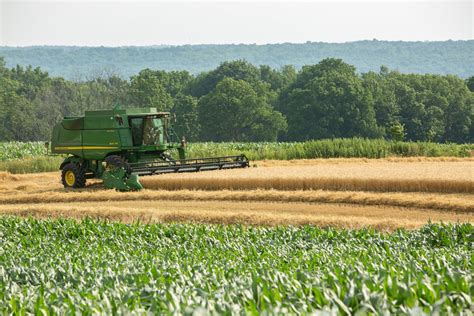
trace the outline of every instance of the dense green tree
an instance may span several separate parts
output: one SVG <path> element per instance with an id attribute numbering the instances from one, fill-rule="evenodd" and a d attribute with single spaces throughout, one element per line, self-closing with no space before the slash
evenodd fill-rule
<path id="1" fill-rule="evenodd" d="M 466 80 L 466 84 L 468 88 L 471 92 L 474 92 L 474 76 L 472 76 L 467 79 Z"/>
<path id="2" fill-rule="evenodd" d="M 357 75 L 354 67 L 338 59 L 325 59 L 316 65 L 303 67 L 296 80 L 281 96 L 278 107 L 288 119 L 289 130 L 286 139 L 293 140 L 301 140 L 340 137 L 378 137 L 382 135 L 382 130 L 377 126 L 372 98 L 365 90 L 361 80 Z"/>
<path id="3" fill-rule="evenodd" d="M 31 114 L 35 117 L 37 136 L 37 140 L 48 140 L 51 136 L 51 128 L 65 116 L 69 116 L 80 115 L 82 109 L 80 109 L 76 100 L 78 90 L 76 85 L 73 83 L 60 78 L 56 78 L 51 81 L 51 84 L 39 91 L 32 102 L 35 111 Z"/>
<path id="4" fill-rule="evenodd" d="M 391 72 L 384 66 L 378 74 L 372 72 L 363 75 L 364 85 L 372 96 L 378 124 L 384 127 L 386 132 L 386 137 L 390 137 L 389 130 L 394 123 L 399 122 L 404 125 L 407 140 L 435 141 L 467 141 L 472 138 L 469 134 L 471 129 L 472 119 L 472 103 L 469 91 L 463 81 L 457 77 L 453 76 L 402 74 L 398 72 Z"/>
<path id="5" fill-rule="evenodd" d="M 408 140 L 437 141 L 453 141 L 464 142 L 470 139 L 469 134 L 473 116 L 472 111 L 472 101 L 471 94 L 462 80 L 454 76 L 422 75 L 390 73 L 390 87 L 394 89 L 400 111 L 400 120 L 405 126 Z"/>
<path id="6" fill-rule="evenodd" d="M 9 76 L 9 70 L 6 66 L 6 63 L 3 57 L 1 55 L 0 58 L 0 77 L 4 77 Z"/>
<path id="7" fill-rule="evenodd" d="M 378 73 L 372 72 L 359 75 L 354 67 L 338 59 L 326 59 L 315 65 L 306 66 L 298 72 L 290 65 L 277 70 L 264 66 L 256 67 L 242 60 L 223 63 L 214 70 L 194 77 L 186 71 L 166 71 L 145 69 L 128 81 L 108 72 L 102 72 L 99 77 L 77 82 L 51 77 L 40 68 L 24 67 L 6 68 L 4 60 L 0 57 L 0 141 L 13 140 L 46 140 L 50 138 L 52 126 L 66 116 L 82 115 L 86 110 L 111 108 L 117 104 L 126 107 L 146 106 L 174 112 L 178 120 L 175 126 L 176 134 L 186 136 L 190 141 L 209 140 L 255 141 L 260 140 L 299 140 L 338 137 L 383 137 L 396 140 L 400 139 L 445 142 L 474 142 L 474 94 L 470 89 L 473 79 L 464 80 L 453 75 L 431 75 L 405 74 L 382 67 Z"/>
<path id="8" fill-rule="evenodd" d="M 391 131 L 392 127 L 395 123 L 399 123 L 399 108 L 394 90 L 391 87 L 391 83 L 388 78 L 388 69 L 385 67 L 381 67 L 380 73 L 370 72 L 362 75 L 363 83 L 365 88 L 370 95 L 370 97 L 373 103 L 377 124 L 383 128 L 383 136 L 390 138 L 392 135 Z"/>
<path id="9" fill-rule="evenodd" d="M 260 70 L 256 67 L 248 62 L 243 60 L 237 60 L 235 61 L 225 62 L 215 69 L 209 72 L 199 75 L 190 86 L 189 91 L 193 96 L 200 97 L 206 95 L 214 89 L 220 81 L 226 78 L 231 78 L 237 80 L 242 80 L 255 85 L 260 79 Z"/>
<path id="10" fill-rule="evenodd" d="M 177 120 L 174 126 L 174 130 L 179 137 L 185 136 L 188 141 L 195 141 L 199 140 L 200 130 L 200 124 L 198 118 L 198 99 L 192 96 L 186 95 L 180 95 L 175 98 L 174 105 L 172 111 L 176 116 Z"/>
<path id="11" fill-rule="evenodd" d="M 189 72 L 185 71 L 174 71 L 168 72 L 160 70 L 152 71 L 153 75 L 158 79 L 169 94 L 174 98 L 179 95 L 183 94 L 194 78 Z"/>
<path id="12" fill-rule="evenodd" d="M 48 74 L 43 72 L 38 68 L 33 70 L 31 67 L 23 68 L 18 66 L 11 70 L 6 69 L 2 58 L 0 61 L 0 140 L 18 140 L 22 141 L 37 140 L 40 136 L 36 128 L 42 123 L 37 120 L 35 116 L 35 109 L 31 102 L 38 91 L 46 86 L 49 81 Z"/>
<path id="13" fill-rule="evenodd" d="M 463 80 L 454 76 L 446 76 L 445 80 L 447 82 L 444 93 L 447 97 L 448 103 L 448 107 L 444 114 L 444 118 L 445 132 L 442 141 L 459 142 L 474 142 L 474 94 L 468 88 Z"/>
<path id="14" fill-rule="evenodd" d="M 156 76 L 154 72 L 148 69 L 143 70 L 136 76 L 131 77 L 131 81 L 130 94 L 132 103 L 138 107 L 154 107 L 160 110 L 168 110 L 172 108 L 173 104 L 173 100 L 170 94 L 166 90 L 162 82 L 158 76 Z"/>
<path id="15" fill-rule="evenodd" d="M 260 76 L 261 80 L 269 84 L 272 90 L 279 91 L 287 87 L 295 81 L 297 73 L 294 67 L 290 65 L 283 66 L 280 70 L 276 70 L 266 65 L 261 65 L 259 69 L 260 69 Z"/>
<path id="16" fill-rule="evenodd" d="M 25 97 L 29 100 L 33 100 L 36 95 L 40 90 L 49 85 L 51 80 L 47 72 L 44 72 L 38 67 L 34 69 L 30 66 L 24 68 L 18 65 L 10 71 L 9 77 L 14 80 L 21 83 L 16 93 Z"/>
<path id="17" fill-rule="evenodd" d="M 146 99 L 146 93 L 144 92 L 141 94 L 137 93 L 132 95 L 130 93 L 130 86 L 128 82 L 119 78 L 119 77 L 114 76 L 107 78 L 100 78 L 76 84 L 76 91 L 78 92 L 76 105 L 74 113 L 83 113 L 83 111 L 93 109 L 109 109 L 118 104 L 124 107 L 141 104 L 136 100 L 141 98 Z M 154 96 L 149 97 L 154 100 Z M 148 107 L 153 105 L 144 105 Z"/>
<path id="18" fill-rule="evenodd" d="M 37 140 L 35 130 L 35 120 L 33 108 L 31 104 L 27 98 L 18 94 L 21 84 L 18 82 L 5 77 L 0 77 L 0 140 L 4 141 L 9 140 L 16 140 L 20 141 Z"/>
<path id="19" fill-rule="evenodd" d="M 275 141 L 279 133 L 286 130 L 286 122 L 282 114 L 274 110 L 270 104 L 268 98 L 268 86 L 261 84 L 258 88 L 259 92 L 254 89 L 251 84 L 243 80 L 237 80 L 230 78 L 224 78 L 216 87 L 213 91 L 200 99 L 199 104 L 199 120 L 201 124 L 201 139 L 211 141 Z"/>

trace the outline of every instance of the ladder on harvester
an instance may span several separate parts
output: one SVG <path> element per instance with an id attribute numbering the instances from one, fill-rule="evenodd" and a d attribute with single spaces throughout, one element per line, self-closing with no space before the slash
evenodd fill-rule
<path id="1" fill-rule="evenodd" d="M 194 172 L 215 170 L 239 168 L 244 168 L 249 167 L 249 159 L 244 155 L 237 156 L 228 156 L 208 158 L 198 158 L 178 160 L 162 161 L 164 160 L 142 161 L 134 163 L 129 163 L 130 167 L 132 170 L 132 174 L 141 175 L 149 175 L 169 173 L 173 173 Z"/>

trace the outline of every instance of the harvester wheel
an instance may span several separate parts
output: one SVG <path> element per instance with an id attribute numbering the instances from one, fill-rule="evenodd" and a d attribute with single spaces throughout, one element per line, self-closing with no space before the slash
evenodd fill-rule
<path id="1" fill-rule="evenodd" d="M 68 163 L 63 167 L 62 172 L 62 184 L 63 184 L 65 188 L 73 187 L 74 188 L 81 188 L 85 187 L 86 179 L 85 171 L 84 170 L 79 164 L 72 163 Z"/>

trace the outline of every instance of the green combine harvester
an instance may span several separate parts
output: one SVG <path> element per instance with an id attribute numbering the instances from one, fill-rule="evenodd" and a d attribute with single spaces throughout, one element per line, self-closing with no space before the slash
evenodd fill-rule
<path id="1" fill-rule="evenodd" d="M 105 187 L 124 191 L 139 190 L 143 188 L 137 176 L 167 173 L 189 172 L 248 167 L 250 163 L 245 155 L 207 158 L 200 158 L 186 159 L 186 143 L 185 138 L 179 139 L 172 129 L 172 117 L 169 112 L 159 112 L 155 108 L 121 109 L 116 107 L 112 110 L 86 111 L 84 117 L 65 117 L 62 122 L 54 126 L 52 135 L 51 152 L 55 154 L 65 154 L 69 156 L 59 165 L 62 172 L 62 182 L 65 188 L 81 188 L 85 186 L 87 179 L 98 178 L 103 180 Z M 179 159 L 174 159 L 168 152 L 172 149 L 177 149 Z"/>

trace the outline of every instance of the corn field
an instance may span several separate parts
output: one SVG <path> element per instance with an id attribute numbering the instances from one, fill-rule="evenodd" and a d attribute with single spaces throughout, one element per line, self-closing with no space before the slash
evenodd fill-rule
<path id="1" fill-rule="evenodd" d="M 46 154 L 46 150 L 45 146 L 43 142 L 8 142 L 4 143 L 0 143 L 0 161 L 5 161 L 25 158 L 30 157 L 34 157 L 41 156 Z"/>
<path id="2" fill-rule="evenodd" d="M 367 229 L 349 230 L 322 229 L 310 226 L 294 227 L 256 227 L 191 224 L 124 224 L 101 222 L 88 219 L 80 222 L 71 220 L 46 221 L 9 217 L 0 217 L 0 311 L 5 314 L 59 314 L 176 313 L 254 314 L 261 313 L 309 313 L 324 311 L 334 314 L 400 313 L 415 314 L 469 313 L 473 307 L 472 252 L 474 231 L 472 224 L 440 225 L 429 224 L 416 231 L 399 230 L 390 234 Z"/>

